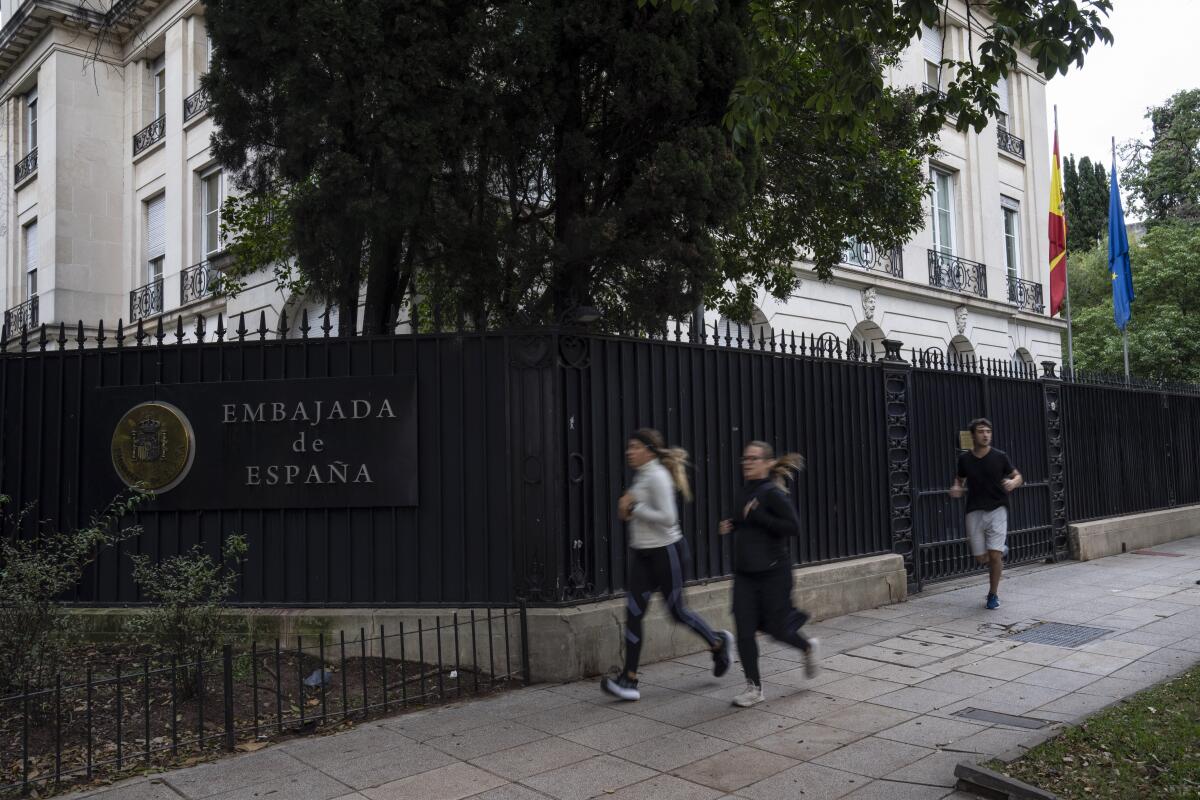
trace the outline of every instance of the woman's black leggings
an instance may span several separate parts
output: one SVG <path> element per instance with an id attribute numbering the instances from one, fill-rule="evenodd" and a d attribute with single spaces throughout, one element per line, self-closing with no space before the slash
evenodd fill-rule
<path id="1" fill-rule="evenodd" d="M 717 636 L 704 620 L 685 606 L 683 595 L 683 568 L 687 545 L 682 539 L 664 547 L 629 550 L 629 578 L 627 594 L 626 649 L 625 671 L 630 674 L 637 674 L 643 635 L 643 619 L 651 597 L 655 591 L 660 591 L 666 600 L 668 608 L 675 620 L 691 628 L 711 647 L 719 643 Z"/>
<path id="2" fill-rule="evenodd" d="M 739 656 L 747 679 L 757 685 L 761 685 L 758 663 L 758 652 L 756 633 L 761 630 L 776 639 L 805 651 L 810 647 L 808 640 L 799 630 L 808 617 L 793 606 L 791 595 L 793 582 L 791 567 L 784 567 L 756 573 L 735 573 L 733 584 L 733 607 Z"/>

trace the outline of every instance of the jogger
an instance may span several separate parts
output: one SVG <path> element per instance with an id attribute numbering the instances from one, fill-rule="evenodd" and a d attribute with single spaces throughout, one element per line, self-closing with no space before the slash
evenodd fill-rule
<path id="1" fill-rule="evenodd" d="M 686 451 L 668 447 L 657 430 L 643 428 L 634 432 L 626 446 L 626 462 L 635 469 L 635 480 L 618 502 L 619 517 L 628 522 L 630 544 L 625 639 L 626 655 L 624 668 L 619 676 L 602 678 L 603 691 L 625 700 L 639 700 L 637 673 L 644 636 L 643 620 L 651 597 L 655 591 L 661 592 L 674 619 L 690 628 L 703 639 L 713 653 L 713 674 L 719 677 L 727 671 L 732 659 L 733 636 L 727 631 L 715 631 L 701 618 L 686 607 L 683 595 L 683 568 L 687 555 L 686 545 L 679 527 L 675 496 L 676 489 L 690 501 L 691 494 L 685 471 Z"/>
<path id="2" fill-rule="evenodd" d="M 741 461 L 745 482 L 738 501 L 738 510 L 735 517 L 720 522 L 720 534 L 734 533 L 733 613 L 736 625 L 738 650 L 747 682 L 746 689 L 732 701 L 739 706 L 751 706 L 764 700 L 758 662 L 757 632 L 761 630 L 777 640 L 796 647 L 803 652 L 807 677 L 814 677 L 817 670 L 817 639 L 805 637 L 801 630 L 808 616 L 794 607 L 792 600 L 793 577 L 788 540 L 799 533 L 799 522 L 784 489 L 784 479 L 803 467 L 803 458 L 794 452 L 775 459 L 773 448 L 765 442 L 753 441 L 745 447 Z"/>

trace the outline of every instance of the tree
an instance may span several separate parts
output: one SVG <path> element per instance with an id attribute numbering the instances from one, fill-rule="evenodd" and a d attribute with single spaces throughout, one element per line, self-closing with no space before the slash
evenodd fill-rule
<path id="1" fill-rule="evenodd" d="M 1067 246 L 1070 253 L 1081 253 L 1094 247 L 1097 240 L 1106 233 L 1108 210 L 1108 175 L 1100 163 L 1094 163 L 1086 156 L 1082 157 L 1076 166 L 1074 157 L 1070 155 L 1064 164 L 1064 204 L 1066 213 L 1068 236 Z"/>
<path id="2" fill-rule="evenodd" d="M 1152 227 L 1130 247 L 1137 295 L 1128 329 L 1130 373 L 1141 377 L 1160 377 L 1170 380 L 1200 382 L 1200 317 L 1193 306 L 1193 298 L 1200 296 L 1200 226 L 1174 219 Z M 1069 265 L 1072 295 L 1076 310 L 1073 314 L 1075 360 L 1077 369 L 1122 374 L 1124 370 L 1121 332 L 1114 325 L 1111 286 L 1108 273 L 1107 242 L 1102 242 Z"/>
<path id="3" fill-rule="evenodd" d="M 1144 216 L 1149 225 L 1171 219 L 1185 220 L 1200 224 L 1200 88 L 1177 93 L 1161 106 L 1151 107 L 1145 116 L 1151 120 L 1152 129 L 1150 142 L 1134 141 L 1123 150 L 1127 165 L 1123 172 L 1124 187 L 1129 192 L 1131 211 Z"/>
<path id="4" fill-rule="evenodd" d="M 919 167 L 944 119 L 980 129 L 998 108 L 993 86 L 1015 65 L 1016 47 L 1028 48 L 1047 77 L 1079 61 L 1096 40 L 1112 40 L 1101 22 L 1110 0 L 1062 0 L 1050 5 L 1004 0 L 967 4 L 987 11 L 992 21 L 973 20 L 979 46 L 971 59 L 944 62 L 953 78 L 942 94 L 897 91 L 885 85 L 882 72 L 941 11 L 937 0 L 514 0 L 426 3 L 415 0 L 301 0 L 291 3 L 209 0 L 205 11 L 215 47 L 212 68 L 204 82 L 219 131 L 213 138 L 216 155 L 260 205 L 282 204 L 285 214 L 243 214 L 248 226 L 232 230 L 234 241 L 266 234 L 269 245 L 242 247 L 236 272 L 271 266 L 254 258 L 294 256 L 296 279 L 341 306 L 348 327 L 363 286 L 367 330 L 386 329 L 412 299 L 471 318 L 560 319 L 578 304 L 597 304 L 610 325 L 652 328 L 702 302 L 740 314 L 757 286 L 783 298 L 798 285 L 790 260 L 803 252 L 827 278 L 851 235 L 885 247 L 908 238 L 918 225 L 927 179 Z M 288 226 L 283 249 L 277 246 L 280 220 Z"/>

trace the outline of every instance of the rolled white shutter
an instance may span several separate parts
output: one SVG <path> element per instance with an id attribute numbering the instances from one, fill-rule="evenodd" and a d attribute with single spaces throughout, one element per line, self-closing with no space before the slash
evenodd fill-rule
<path id="1" fill-rule="evenodd" d="M 1009 101 L 1009 93 L 1007 76 L 1001 76 L 996 88 L 999 104 L 999 110 L 1006 115 L 1010 114 Z"/>
<path id="2" fill-rule="evenodd" d="M 146 251 L 148 261 L 158 257 L 165 255 L 166 234 L 165 225 L 165 195 L 160 195 L 147 203 Z"/>
<path id="3" fill-rule="evenodd" d="M 942 33 L 939 29 L 928 26 L 922 26 L 922 31 L 921 40 L 924 59 L 936 64 L 940 63 L 942 58 Z"/>
<path id="4" fill-rule="evenodd" d="M 37 268 L 38 263 L 37 254 L 37 221 L 29 223 L 24 229 L 25 269 L 26 275 L 32 270 Z"/>

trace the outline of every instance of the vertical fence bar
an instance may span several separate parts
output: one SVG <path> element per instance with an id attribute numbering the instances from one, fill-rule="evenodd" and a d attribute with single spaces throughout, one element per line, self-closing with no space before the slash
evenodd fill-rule
<path id="1" fill-rule="evenodd" d="M 381 676 L 383 707 L 384 714 L 388 709 L 388 665 L 386 653 L 386 637 L 384 625 L 380 624 L 380 644 Z"/>
<path id="2" fill-rule="evenodd" d="M 118 659 L 116 663 L 116 744 L 117 748 L 116 757 L 117 769 L 120 770 L 123 766 L 123 743 L 122 730 L 123 708 L 123 695 L 121 683 L 121 663 Z"/>
<path id="3" fill-rule="evenodd" d="M 511 666 L 509 621 L 510 611 L 506 608 L 503 615 L 504 629 L 505 657 L 505 682 L 507 683 L 512 673 Z"/>
<path id="4" fill-rule="evenodd" d="M 528 686 L 531 682 L 531 672 L 528 655 L 529 651 L 527 616 L 527 607 L 525 599 L 521 598 L 519 605 L 519 615 L 521 643 L 522 672 L 524 685 Z"/>
<path id="5" fill-rule="evenodd" d="M 59 783 L 61 778 L 62 766 L 62 722 L 61 699 L 62 682 L 61 674 L 56 674 L 55 685 L 55 775 L 54 780 L 56 787 Z"/>
<path id="6" fill-rule="evenodd" d="M 406 708 L 408 696 L 407 689 L 406 660 L 405 636 L 404 623 L 400 623 L 400 670 L 401 668 L 400 678 L 402 698 L 402 709 Z"/>
<path id="7" fill-rule="evenodd" d="M 360 661 L 362 685 L 363 713 L 364 720 L 368 715 L 368 704 L 367 659 L 365 628 L 360 627 Z"/>
<path id="8" fill-rule="evenodd" d="M 89 666 L 86 673 L 86 709 L 85 713 L 86 719 L 86 777 L 90 781 L 93 775 L 93 684 L 93 668 Z"/>
<path id="9" fill-rule="evenodd" d="M 282 673 L 281 644 L 280 639 L 276 637 L 274 650 L 275 670 L 275 689 L 276 723 L 277 733 L 282 734 L 284 729 L 283 726 L 282 703 L 282 682 L 283 678 Z"/>
<path id="10" fill-rule="evenodd" d="M 27 792 L 29 781 L 29 686 L 27 678 L 23 681 L 22 700 L 22 712 L 21 716 L 22 722 L 22 788 Z"/>
<path id="11" fill-rule="evenodd" d="M 225 746 L 228 751 L 234 750 L 235 742 L 233 695 L 233 669 L 232 646 L 226 643 L 222 649 L 224 720 L 224 730 Z"/>
<path id="12" fill-rule="evenodd" d="M 299 715 L 300 725 L 303 726 L 305 722 L 305 708 L 306 702 L 303 669 L 302 635 L 297 635 L 296 667 L 297 673 L 298 701 Z"/>
<path id="13" fill-rule="evenodd" d="M 346 658 L 344 630 L 339 630 L 340 664 L 341 697 L 342 701 L 342 713 L 343 719 L 347 718 L 349 709 L 348 704 L 348 677 L 346 669 Z"/>
<path id="14" fill-rule="evenodd" d="M 479 694 L 479 664 L 477 642 L 477 637 L 475 627 L 475 610 L 471 608 L 470 613 L 471 634 L 472 654 L 472 660 L 474 679 L 474 693 Z"/>
<path id="15" fill-rule="evenodd" d="M 253 731 L 256 741 L 259 737 L 260 733 L 260 719 L 259 698 L 258 675 L 258 667 L 256 641 L 252 641 L 251 648 L 251 669 L 253 714 Z"/>
<path id="16" fill-rule="evenodd" d="M 143 728 L 144 738 L 144 763 L 148 766 L 150 761 L 151 741 L 151 727 L 150 720 L 151 716 L 150 693 L 150 665 L 149 658 L 145 656 L 143 666 L 143 706 L 144 724 Z"/>
<path id="17" fill-rule="evenodd" d="M 178 705 L 177 688 L 177 656 L 172 653 L 171 660 L 170 707 L 171 750 L 172 756 L 176 756 L 178 752 L 178 713 L 177 709 Z"/>
<path id="18" fill-rule="evenodd" d="M 435 615 L 435 630 L 437 657 L 438 700 L 442 700 L 445 696 L 443 666 L 441 637 L 440 620 L 440 615 Z"/>
<path id="19" fill-rule="evenodd" d="M 461 698 L 462 694 L 461 661 L 459 637 L 459 626 L 458 613 L 454 612 L 452 616 L 454 635 L 455 665 L 455 680 L 456 696 Z"/>
<path id="20" fill-rule="evenodd" d="M 327 722 L 327 684 L 325 678 L 325 652 L 324 635 L 322 631 L 319 635 L 319 663 L 317 672 L 321 695 L 321 723 Z"/>
<path id="21" fill-rule="evenodd" d="M 198 711 L 197 727 L 198 737 L 198 746 L 202 752 L 204 745 L 204 722 L 205 690 L 203 670 L 203 661 L 202 656 L 198 656 L 196 663 L 196 676 Z"/>
<path id="22" fill-rule="evenodd" d="M 494 635 L 491 609 L 489 606 L 486 610 L 488 640 L 489 662 L 488 679 L 489 677 L 489 690 L 494 688 L 495 682 L 494 649 Z"/>
<path id="23" fill-rule="evenodd" d="M 425 671 L 423 641 L 423 621 L 418 618 L 418 662 L 419 684 L 421 702 L 424 703 L 426 691 L 425 688 Z"/>

